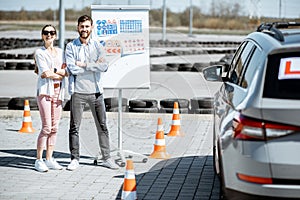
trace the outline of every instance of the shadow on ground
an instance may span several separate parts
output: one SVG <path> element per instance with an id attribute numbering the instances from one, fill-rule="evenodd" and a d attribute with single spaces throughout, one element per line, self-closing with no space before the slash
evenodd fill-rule
<path id="1" fill-rule="evenodd" d="M 220 192 L 219 190 L 220 186 L 219 180 L 214 171 L 213 166 L 212 156 L 190 156 L 188 157 L 173 158 L 168 160 L 163 160 L 150 169 L 147 173 L 136 175 L 136 190 L 138 199 L 154 199 L 158 200 L 177 199 L 188 199 L 190 200 L 195 199 L 218 200 Z M 117 199 L 121 199 L 122 192 L 122 188 L 120 188 Z M 120 178 L 119 176 L 114 178 Z"/>
<path id="2" fill-rule="evenodd" d="M 36 159 L 36 149 L 14 149 L 16 150 L 11 149 L 7 150 L 3 149 L 0 149 L 0 152 L 4 153 L 11 154 L 10 156 L 1 156 L 0 159 L 0 167 L 12 167 L 22 169 L 26 169 L 35 170 L 34 167 L 34 163 Z M 53 156 L 57 159 L 66 159 L 70 158 L 70 154 L 62 152 L 54 151 Z M 64 166 L 68 166 L 69 162 L 63 161 L 58 162 Z M 93 160 L 93 157 L 83 156 L 80 157 L 82 158 L 89 159 Z M 95 165 L 91 162 L 90 164 L 86 163 L 82 163 L 80 164 L 87 165 Z M 44 154 L 43 157 L 44 159 L 46 155 L 44 150 Z"/>

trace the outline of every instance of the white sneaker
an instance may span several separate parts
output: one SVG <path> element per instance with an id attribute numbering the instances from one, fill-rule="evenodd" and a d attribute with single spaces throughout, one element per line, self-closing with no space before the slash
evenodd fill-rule
<path id="1" fill-rule="evenodd" d="M 47 172 L 48 170 L 48 168 L 42 159 L 37 159 L 35 162 L 35 169 L 40 172 Z"/>
<path id="2" fill-rule="evenodd" d="M 117 165 L 116 164 L 111 158 L 108 159 L 103 161 L 102 166 L 112 169 L 119 169 L 119 166 Z"/>
<path id="3" fill-rule="evenodd" d="M 45 162 L 46 166 L 50 169 L 58 170 L 62 170 L 64 168 L 58 163 L 57 162 L 54 158 L 49 159 L 51 160 L 45 160 Z"/>
<path id="4" fill-rule="evenodd" d="M 78 168 L 79 167 L 79 163 L 77 159 L 73 159 L 73 161 L 72 159 L 70 163 L 67 167 L 67 170 L 71 170 L 72 171 Z"/>

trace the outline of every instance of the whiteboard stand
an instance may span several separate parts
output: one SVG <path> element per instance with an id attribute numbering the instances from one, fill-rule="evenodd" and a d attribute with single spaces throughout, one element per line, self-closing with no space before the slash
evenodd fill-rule
<path id="1" fill-rule="evenodd" d="M 121 165 L 125 165 L 125 152 L 130 159 L 134 155 L 138 155 L 143 156 L 142 162 L 146 163 L 148 159 L 145 155 L 122 149 L 122 89 L 119 87 L 131 89 L 138 88 L 142 85 L 146 88 L 150 88 L 150 72 L 149 29 L 149 6 L 131 5 L 91 5 L 91 14 L 94 24 L 94 28 L 92 36 L 102 44 L 106 53 L 106 59 L 110 61 L 109 57 L 122 55 L 115 62 L 111 63 L 109 69 L 102 78 L 104 88 L 119 89 L 118 100 L 118 147 L 112 151 L 117 151 L 117 155 L 121 158 Z M 131 45 L 138 45 L 140 48 L 130 48 Z M 123 44 L 131 44 L 128 46 Z"/>
<path id="2" fill-rule="evenodd" d="M 123 142 L 122 135 L 122 89 L 119 89 L 118 102 L 118 151 L 117 155 L 120 157 L 121 161 L 121 167 L 125 167 L 126 163 L 126 159 L 124 155 L 125 152 L 128 153 L 128 157 L 131 158 L 134 156 L 132 155 L 137 155 L 142 157 L 142 162 L 145 163 L 148 161 L 148 158 L 144 155 L 140 153 L 138 153 L 128 150 L 123 150 L 122 147 L 122 140 Z"/>

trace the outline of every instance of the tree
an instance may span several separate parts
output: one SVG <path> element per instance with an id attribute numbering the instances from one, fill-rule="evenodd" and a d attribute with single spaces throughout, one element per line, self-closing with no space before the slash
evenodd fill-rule
<path id="1" fill-rule="evenodd" d="M 181 25 L 188 26 L 189 24 L 189 22 L 190 8 L 186 8 L 183 12 L 183 13 L 178 14 L 180 15 L 179 18 L 180 16 Z M 202 15 L 201 10 L 197 7 L 193 6 L 193 22 L 196 21 L 202 17 Z"/>
<path id="2" fill-rule="evenodd" d="M 19 13 L 18 17 L 19 15 L 18 19 L 22 21 L 24 21 L 28 20 L 27 16 L 27 12 L 24 8 L 23 6 L 20 11 L 20 15 Z"/>

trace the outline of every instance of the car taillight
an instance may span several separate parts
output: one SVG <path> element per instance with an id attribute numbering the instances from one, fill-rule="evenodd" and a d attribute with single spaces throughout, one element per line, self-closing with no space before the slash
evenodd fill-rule
<path id="1" fill-rule="evenodd" d="M 288 125 L 269 122 L 266 122 L 259 120 L 243 116 L 243 115 L 239 114 L 237 115 L 236 115 L 233 121 L 233 136 L 235 139 L 246 140 L 265 140 L 283 136 L 291 133 L 295 131 L 300 131 L 300 127 Z"/>
<path id="2" fill-rule="evenodd" d="M 244 174 L 238 173 L 237 172 L 237 177 L 241 180 L 252 183 L 261 184 L 272 184 L 273 182 L 272 178 L 264 177 L 252 176 Z"/>

